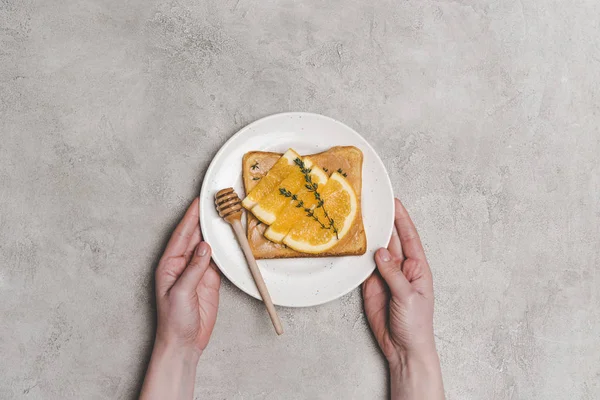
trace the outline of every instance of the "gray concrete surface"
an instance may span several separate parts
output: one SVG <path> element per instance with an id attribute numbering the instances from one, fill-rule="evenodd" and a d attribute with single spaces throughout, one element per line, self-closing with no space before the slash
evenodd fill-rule
<path id="1" fill-rule="evenodd" d="M 448 399 L 600 399 L 600 249 L 600 3 L 595 0 L 416 1 L 104 0 L 0 0 L 0 399 L 127 399 L 136 397 L 152 343 L 154 323 L 152 272 L 167 236 L 198 189 L 211 157 L 230 135 L 249 122 L 275 112 L 298 110 L 323 113 L 345 122 L 367 137 L 385 161 L 397 194 L 404 200 L 421 232 L 434 273 L 437 294 L 435 324 Z M 365 322 L 358 291 L 318 308 L 280 310 L 288 334 L 275 340 L 261 305 L 225 282 L 217 327 L 197 373 L 197 399 L 380 399 L 386 397 L 385 367 Z"/>

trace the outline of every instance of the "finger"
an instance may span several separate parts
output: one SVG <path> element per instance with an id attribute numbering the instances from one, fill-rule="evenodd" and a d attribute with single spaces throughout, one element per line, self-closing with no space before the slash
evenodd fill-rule
<path id="1" fill-rule="evenodd" d="M 407 211 L 399 200 L 395 199 L 395 224 L 399 237 L 403 254 L 405 258 L 412 258 L 422 260 L 426 259 L 419 235 Z"/>
<path id="2" fill-rule="evenodd" d="M 401 298 L 405 298 L 412 292 L 413 288 L 404 275 L 401 269 L 401 263 L 393 258 L 387 249 L 381 248 L 376 253 L 375 259 L 379 272 L 389 287 L 392 294 Z"/>
<path id="3" fill-rule="evenodd" d="M 183 255 L 186 261 L 186 265 L 189 263 L 199 242 L 201 241 L 202 237 L 199 226 L 197 226 L 194 231 L 191 238 L 189 243 Z"/>
<path id="4" fill-rule="evenodd" d="M 163 258 L 182 256 L 187 248 L 190 241 L 194 234 L 195 229 L 199 226 L 199 199 L 196 197 L 187 210 L 184 216 L 176 228 L 171 237 L 163 254 Z"/>
<path id="5" fill-rule="evenodd" d="M 157 294 L 161 296 L 165 295 L 175 283 L 185 269 L 188 264 L 187 260 L 182 256 L 178 257 L 172 257 L 161 260 L 156 272 L 156 286 Z"/>
<path id="6" fill-rule="evenodd" d="M 173 287 L 174 290 L 181 291 L 185 293 L 193 293 L 196 289 L 199 283 L 209 266 L 211 253 L 210 246 L 205 242 L 199 243 L 193 256 L 190 262 L 181 275 Z"/>
<path id="7" fill-rule="evenodd" d="M 379 272 L 375 271 L 362 285 L 362 290 L 365 313 L 370 327 L 379 343 L 383 343 L 382 339 L 385 333 L 388 321 L 388 317 L 389 291 Z"/>
<path id="8" fill-rule="evenodd" d="M 365 309 L 368 312 L 367 317 L 371 313 L 381 308 L 389 299 L 389 290 L 385 282 L 378 271 L 376 271 L 366 279 L 362 286 L 362 292 Z"/>
<path id="9" fill-rule="evenodd" d="M 215 267 L 213 263 L 210 263 L 210 268 L 208 268 L 197 287 L 197 292 L 201 308 L 205 305 L 209 305 L 216 309 L 218 306 L 218 294 L 221 283 L 221 277 L 219 271 Z"/>
<path id="10" fill-rule="evenodd" d="M 414 289 L 421 294 L 429 297 L 429 295 L 433 294 L 433 285 L 430 271 L 426 262 L 415 259 L 408 259 L 403 263 L 402 268 L 403 273 Z"/>
<path id="11" fill-rule="evenodd" d="M 404 255 L 402 249 L 398 232 L 395 226 L 394 226 L 392 231 L 392 235 L 387 248 L 391 255 L 393 259 L 397 260 L 401 262 L 404 261 Z"/>
<path id="12" fill-rule="evenodd" d="M 214 269 L 217 274 L 221 275 L 221 273 L 219 269 L 212 259 L 211 259 L 210 263 L 210 267 Z"/>
<path id="13" fill-rule="evenodd" d="M 212 262 L 202 278 L 196 290 L 198 299 L 202 325 L 202 335 L 205 335 L 205 340 L 208 341 L 214 328 L 217 317 L 219 301 L 219 292 L 221 281 L 220 273 L 217 270 Z"/>
<path id="14" fill-rule="evenodd" d="M 371 298 L 380 294 L 385 294 L 388 290 L 385 283 L 380 274 L 376 269 L 363 283 L 362 286 L 363 301 L 366 302 Z"/>

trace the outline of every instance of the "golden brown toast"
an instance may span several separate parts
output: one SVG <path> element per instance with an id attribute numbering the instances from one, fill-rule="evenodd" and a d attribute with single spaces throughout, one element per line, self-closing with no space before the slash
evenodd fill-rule
<path id="1" fill-rule="evenodd" d="M 346 178 L 355 191 L 359 207 L 356 218 L 348 234 L 337 244 L 327 252 L 316 254 L 301 253 L 291 249 L 282 244 L 278 244 L 270 241 L 263 236 L 266 226 L 258 221 L 251 212 L 247 212 L 247 234 L 249 243 L 254 255 L 258 259 L 288 258 L 303 257 L 318 257 L 360 255 L 366 253 L 367 241 L 362 219 L 361 204 L 363 154 L 358 148 L 351 146 L 337 146 L 319 154 L 309 155 L 315 164 L 323 168 L 331 174 L 341 168 L 346 174 Z M 242 164 L 243 180 L 246 193 L 249 193 L 261 177 L 265 175 L 282 155 L 278 153 L 256 151 L 244 154 Z"/>

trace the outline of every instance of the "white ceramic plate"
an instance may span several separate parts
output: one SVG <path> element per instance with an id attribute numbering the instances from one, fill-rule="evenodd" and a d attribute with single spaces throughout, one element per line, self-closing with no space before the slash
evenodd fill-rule
<path id="1" fill-rule="evenodd" d="M 260 299 L 242 252 L 237 243 L 230 225 L 218 216 L 214 203 L 214 195 L 220 189 L 232 186 L 243 199 L 244 193 L 241 172 L 242 155 L 250 151 L 266 151 L 283 152 L 292 147 L 301 154 L 311 154 L 324 151 L 334 146 L 351 145 L 358 147 L 364 153 L 362 200 L 363 220 L 367 237 L 367 252 L 361 256 L 265 260 L 257 261 L 274 303 L 281 306 L 298 307 L 318 305 L 340 297 L 357 287 L 371 274 L 375 267 L 374 253 L 378 248 L 386 246 L 392 234 L 394 208 L 392 187 L 383 163 L 368 142 L 351 128 L 331 118 L 316 114 L 294 112 L 273 115 L 254 122 L 240 130 L 217 152 L 206 173 L 200 195 L 200 221 L 204 238 L 212 247 L 214 261 L 226 277 L 235 285 L 253 297 Z"/>

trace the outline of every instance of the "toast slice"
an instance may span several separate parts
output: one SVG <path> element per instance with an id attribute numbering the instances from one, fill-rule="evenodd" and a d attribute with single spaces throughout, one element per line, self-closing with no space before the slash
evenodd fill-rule
<path id="1" fill-rule="evenodd" d="M 311 257 L 320 257 L 362 255 L 366 252 L 367 240 L 362 219 L 361 204 L 363 154 L 358 148 L 351 146 L 336 146 L 324 152 L 308 156 L 314 163 L 330 174 L 340 169 L 346 174 L 346 178 L 356 193 L 359 206 L 355 220 L 347 235 L 336 245 L 326 252 L 318 254 L 301 253 L 288 248 L 284 245 L 272 242 L 263 236 L 267 226 L 259 221 L 251 212 L 247 212 L 247 234 L 249 243 L 255 258 L 260 259 Z M 242 172 L 245 192 L 249 193 L 261 177 L 265 175 L 281 156 L 281 153 L 263 152 L 258 151 L 245 154 L 242 161 Z"/>

